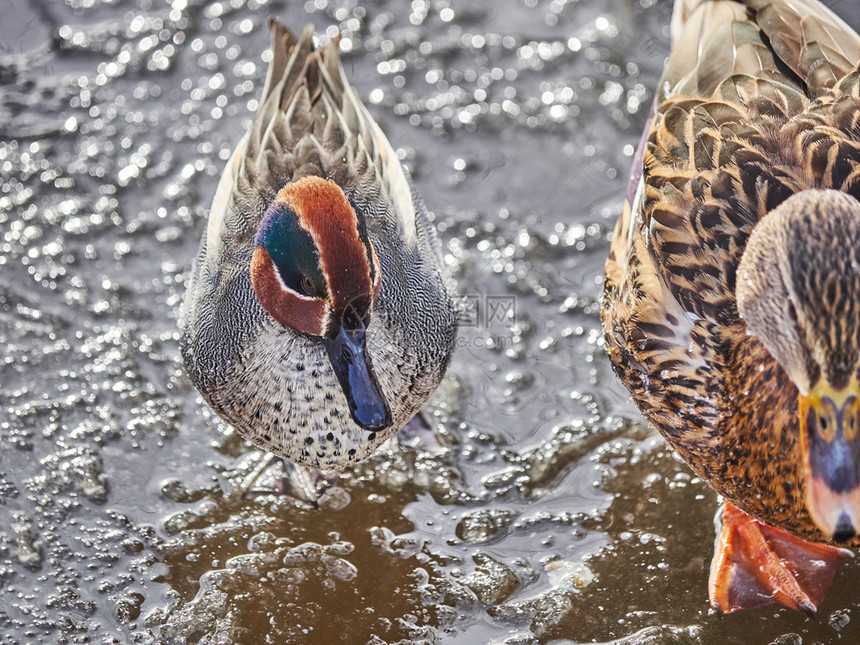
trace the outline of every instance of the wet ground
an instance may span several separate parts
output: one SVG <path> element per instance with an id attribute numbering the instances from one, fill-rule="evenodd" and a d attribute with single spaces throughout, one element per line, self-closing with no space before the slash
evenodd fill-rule
<path id="1" fill-rule="evenodd" d="M 597 305 L 609 234 L 622 203 L 627 171 L 668 46 L 668 0 L 311 1 L 75 0 L 0 0 L 0 451 L 0 642 L 5 643 L 634 643 L 852 643 L 860 640 L 860 561 L 843 569 L 816 620 L 776 607 L 722 617 L 707 611 L 706 581 L 714 534 L 715 497 L 646 426 L 613 376 L 601 346 Z M 414 433 L 343 480 L 318 511 L 287 499 L 242 500 L 236 486 L 261 457 L 208 410 L 183 374 L 177 345 L 176 314 L 220 170 L 247 124 L 265 73 L 266 18 L 272 14 L 297 30 L 311 20 L 321 32 L 339 27 L 347 72 L 409 166 L 437 220 L 468 311 L 448 377 L 425 411 L 434 433 Z M 860 24 L 860 11 L 844 1 L 835 8 Z"/>

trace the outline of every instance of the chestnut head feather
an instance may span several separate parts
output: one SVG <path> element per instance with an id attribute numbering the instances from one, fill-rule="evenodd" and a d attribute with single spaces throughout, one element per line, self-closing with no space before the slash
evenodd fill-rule
<path id="1" fill-rule="evenodd" d="M 262 221 L 257 233 L 251 267 L 252 284 L 259 301 L 274 319 L 285 326 L 311 336 L 334 337 L 342 325 L 349 329 L 356 328 L 362 319 L 367 326 L 381 281 L 379 264 L 368 237 L 363 218 L 359 218 L 339 186 L 333 182 L 313 176 L 307 176 L 282 188 Z"/>

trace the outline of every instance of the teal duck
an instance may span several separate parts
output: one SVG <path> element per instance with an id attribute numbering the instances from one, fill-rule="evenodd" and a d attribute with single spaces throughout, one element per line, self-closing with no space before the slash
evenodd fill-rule
<path id="1" fill-rule="evenodd" d="M 366 458 L 410 420 L 441 381 L 453 350 L 457 319 L 452 286 L 444 266 L 440 244 L 423 201 L 387 139 L 345 78 L 336 39 L 317 51 L 310 26 L 298 38 L 279 22 L 271 19 L 272 57 L 259 105 L 249 129 L 230 158 L 217 187 L 208 222 L 188 284 L 180 321 L 182 355 L 190 378 L 211 407 L 249 441 L 279 457 L 314 468 L 339 469 Z"/>

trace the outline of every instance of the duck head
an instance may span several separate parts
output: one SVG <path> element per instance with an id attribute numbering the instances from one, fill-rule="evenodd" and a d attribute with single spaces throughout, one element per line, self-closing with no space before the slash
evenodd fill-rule
<path id="1" fill-rule="evenodd" d="M 257 232 L 250 270 L 253 288 L 260 303 L 278 323 L 297 332 L 317 339 L 324 347 L 348 403 L 353 420 L 367 431 L 380 431 L 391 424 L 391 413 L 377 381 L 366 345 L 366 333 L 381 284 L 379 261 L 369 240 L 363 218 L 359 218 L 339 186 L 334 182 L 308 175 L 283 187 L 264 217 Z"/>
<path id="2" fill-rule="evenodd" d="M 805 476 L 806 504 L 811 516 L 825 535 L 837 541 L 852 539 L 860 530 L 860 417 L 860 383 L 857 378 L 860 367 L 860 202 L 850 196 L 834 190 L 806 190 L 792 196 L 760 221 L 751 234 L 738 269 L 736 297 L 739 311 L 751 334 L 757 337 L 797 386 L 802 468 Z"/>

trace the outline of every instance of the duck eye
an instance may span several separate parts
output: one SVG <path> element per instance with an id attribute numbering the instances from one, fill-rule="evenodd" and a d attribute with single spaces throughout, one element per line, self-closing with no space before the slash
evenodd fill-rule
<path id="1" fill-rule="evenodd" d="M 315 294 L 316 290 L 312 282 L 308 276 L 304 275 L 301 278 L 301 287 L 304 294 L 310 296 Z"/>
<path id="2" fill-rule="evenodd" d="M 794 304 L 790 301 L 789 300 L 788 307 L 788 314 L 790 318 L 794 321 L 797 321 L 797 313 Z"/>

